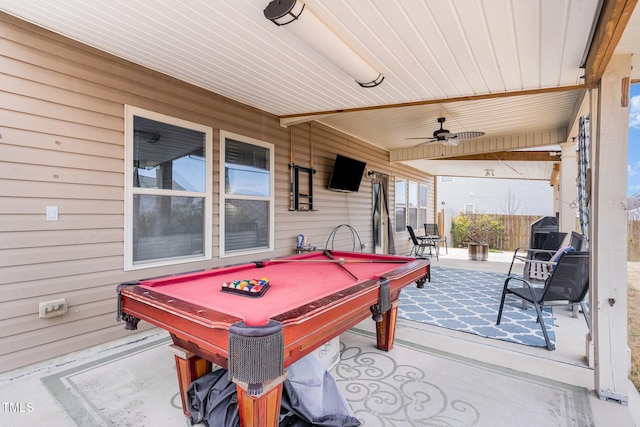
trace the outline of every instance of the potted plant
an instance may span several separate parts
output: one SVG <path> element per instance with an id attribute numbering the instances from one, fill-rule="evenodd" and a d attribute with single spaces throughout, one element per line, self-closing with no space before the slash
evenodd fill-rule
<path id="1" fill-rule="evenodd" d="M 498 235 L 501 230 L 501 224 L 497 221 L 493 220 L 489 215 L 482 215 L 481 216 L 474 218 L 469 225 L 467 232 L 468 244 L 468 251 L 469 259 L 474 260 L 488 260 L 489 246 L 491 243 L 495 243 Z"/>

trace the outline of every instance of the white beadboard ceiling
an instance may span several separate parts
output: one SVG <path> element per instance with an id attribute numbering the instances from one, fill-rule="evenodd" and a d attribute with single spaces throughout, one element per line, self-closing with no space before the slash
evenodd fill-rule
<path id="1" fill-rule="evenodd" d="M 426 157 L 441 159 L 464 153 L 522 148 L 522 136 L 536 146 L 550 141 L 540 135 L 561 135 L 568 140 L 582 92 L 575 88 L 583 83 L 584 63 L 601 6 L 599 0 L 304 0 L 305 5 L 367 62 L 384 76 L 384 82 L 375 88 L 361 88 L 350 76 L 299 40 L 284 27 L 277 27 L 262 15 L 269 0 L 0 0 L 0 10 L 104 51 L 281 117 L 282 124 L 315 120 L 390 151 L 390 159 L 401 158 L 410 165 L 441 175 L 484 176 L 484 169 L 492 168 L 498 177 L 549 179 L 551 162 L 520 162 L 519 167 L 500 168 L 492 161 L 422 160 Z M 485 131 L 482 141 L 464 141 L 456 148 L 411 149 L 417 142 L 405 138 L 429 136 L 438 128 L 437 117 L 446 117 L 445 128 L 452 132 Z M 634 78 L 640 78 L 640 12 L 635 10 L 618 45 L 617 53 L 634 53 Z M 612 0 L 613 5 L 635 4 L 636 0 Z"/>

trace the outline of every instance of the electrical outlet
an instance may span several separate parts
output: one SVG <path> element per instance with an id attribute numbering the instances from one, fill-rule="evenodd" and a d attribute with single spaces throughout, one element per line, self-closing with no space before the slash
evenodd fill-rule
<path id="1" fill-rule="evenodd" d="M 39 318 L 49 318 L 61 316 L 68 312 L 68 305 L 65 298 L 61 298 L 63 299 L 52 300 L 39 303 Z"/>

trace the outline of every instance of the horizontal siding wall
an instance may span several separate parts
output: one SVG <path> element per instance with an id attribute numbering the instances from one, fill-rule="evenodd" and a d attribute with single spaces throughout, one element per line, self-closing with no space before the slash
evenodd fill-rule
<path id="1" fill-rule="evenodd" d="M 218 233 L 219 129 L 266 141 L 275 145 L 276 214 L 275 251 L 260 258 L 293 254 L 296 234 L 308 235 L 313 245 L 324 246 L 331 229 L 343 223 L 355 228 L 367 252 L 372 251 L 371 208 L 371 183 L 365 178 L 358 193 L 340 193 L 326 189 L 336 153 L 364 160 L 370 170 L 389 175 L 391 197 L 395 177 L 425 181 L 433 195 L 433 178 L 414 169 L 388 163 L 389 153 L 319 124 L 302 124 L 289 129 L 281 127 L 277 117 L 135 65 L 0 13 L 0 146 L 0 371 L 6 371 L 131 334 L 116 319 L 115 285 L 125 281 L 252 260 L 252 256 L 218 259 Z M 124 108 L 126 104 L 209 126 L 214 129 L 214 152 L 213 261 L 124 272 Z M 289 187 L 291 155 L 297 165 L 314 168 L 314 212 L 290 211 Z M 70 311 L 60 318 L 39 319 L 38 302 L 66 297 Z M 397 253 L 409 253 L 407 234 L 402 232 L 396 236 Z M 59 221 L 45 221 L 45 206 L 58 206 Z M 335 249 L 347 249 L 352 244 L 339 237 Z"/>

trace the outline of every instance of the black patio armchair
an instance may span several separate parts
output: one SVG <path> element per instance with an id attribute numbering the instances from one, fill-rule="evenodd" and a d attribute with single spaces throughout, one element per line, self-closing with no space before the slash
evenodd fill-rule
<path id="1" fill-rule="evenodd" d="M 409 256 L 413 255 L 418 258 L 421 257 L 425 257 L 425 249 L 429 248 L 429 252 L 431 253 L 431 248 L 434 246 L 432 242 L 422 236 L 421 237 L 417 237 L 414 230 L 412 226 L 406 226 L 413 244 L 413 247 L 410 252 Z"/>
<path id="2" fill-rule="evenodd" d="M 550 261 L 559 250 L 564 250 L 561 246 L 568 233 L 554 232 L 549 232 L 540 248 L 526 248 L 520 247 L 515 249 L 508 273 L 508 277 L 512 275 L 514 264 L 516 260 L 524 262 L 522 277 L 527 280 L 541 282 L 546 281 L 555 262 Z M 571 244 L 574 244 L 575 239 L 574 235 L 578 236 L 577 232 L 572 234 Z M 573 250 L 579 251 L 580 247 L 572 247 Z"/>
<path id="3" fill-rule="evenodd" d="M 439 253 L 442 243 L 446 244 L 445 245 L 445 254 L 448 254 L 448 247 L 447 240 L 446 236 L 440 236 L 437 224 L 433 223 L 425 223 L 424 226 L 425 234 L 426 238 L 430 239 L 433 243 L 436 250 L 436 255 L 439 255 Z"/>
<path id="4" fill-rule="evenodd" d="M 545 283 L 544 287 L 536 287 L 529 281 L 522 278 L 511 276 L 505 280 L 496 325 L 500 324 L 506 296 L 511 294 L 529 303 L 534 304 L 538 322 L 540 323 L 548 350 L 555 350 L 555 345 L 550 341 L 542 315 L 542 308 L 549 306 L 571 306 L 580 305 L 589 329 L 589 315 L 584 301 L 589 289 L 589 252 L 567 252 L 560 257 L 551 274 Z M 510 287 L 512 281 L 518 282 L 517 286 Z"/>

